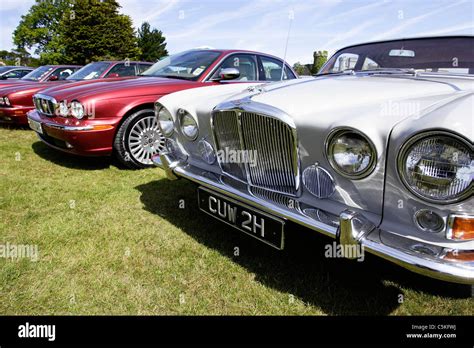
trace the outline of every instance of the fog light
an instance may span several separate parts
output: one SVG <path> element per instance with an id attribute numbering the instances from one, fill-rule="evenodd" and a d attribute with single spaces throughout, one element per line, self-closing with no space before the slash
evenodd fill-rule
<path id="1" fill-rule="evenodd" d="M 418 227 L 425 231 L 432 232 L 438 232 L 444 229 L 444 222 L 443 218 L 434 212 L 429 210 L 420 210 L 415 213 L 415 222 L 417 223 Z"/>
<path id="2" fill-rule="evenodd" d="M 474 239 L 474 216 L 461 215 L 451 214 L 448 218 L 447 238 L 455 240 L 470 240 Z"/>
<path id="3" fill-rule="evenodd" d="M 201 157 L 207 164 L 212 165 L 216 160 L 216 155 L 214 150 L 211 144 L 205 140 L 203 139 L 199 141 L 198 146 L 198 150 L 201 156 Z"/>
<path id="4" fill-rule="evenodd" d="M 334 181 L 330 174 L 323 168 L 322 168 L 317 163 L 306 168 L 303 172 L 302 179 L 303 177 L 303 183 L 307 190 L 315 196 L 319 198 L 328 198 L 334 193 L 335 189 Z"/>

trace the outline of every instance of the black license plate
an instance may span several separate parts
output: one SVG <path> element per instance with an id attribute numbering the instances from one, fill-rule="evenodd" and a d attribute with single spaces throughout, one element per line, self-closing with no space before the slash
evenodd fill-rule
<path id="1" fill-rule="evenodd" d="M 217 219 L 226 223 L 250 235 L 271 246 L 280 250 L 284 248 L 284 221 L 269 215 L 263 212 L 232 199 L 216 193 L 202 187 L 198 187 L 198 203 L 201 210 Z"/>

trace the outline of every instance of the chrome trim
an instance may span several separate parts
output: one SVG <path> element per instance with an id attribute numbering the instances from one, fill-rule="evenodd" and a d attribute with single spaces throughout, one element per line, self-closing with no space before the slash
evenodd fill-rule
<path id="1" fill-rule="evenodd" d="M 160 130 L 164 137 L 170 137 L 175 131 L 176 126 L 175 125 L 175 119 L 174 121 L 173 116 L 171 113 L 167 108 L 157 101 L 155 101 L 154 106 L 154 111 L 155 117 L 157 121 L 159 130 Z M 164 108 L 170 115 L 173 122 L 173 127 L 172 131 L 168 134 L 167 134 L 162 130 L 159 118 L 159 111 L 162 109 L 160 108 Z"/>
<path id="2" fill-rule="evenodd" d="M 158 155 L 154 157 L 152 157 L 152 162 L 159 167 L 164 170 L 167 178 L 168 179 L 172 181 L 177 180 L 178 178 L 174 173 L 174 169 L 178 167 L 179 161 L 173 160 L 172 161 L 166 152 L 163 152 Z"/>
<path id="3" fill-rule="evenodd" d="M 245 142 L 241 116 L 242 112 L 254 114 L 261 117 L 275 120 L 279 122 L 290 129 L 292 139 L 286 139 L 286 145 L 291 145 L 292 151 L 286 155 L 292 155 L 292 158 L 288 158 L 286 167 L 289 169 L 293 167 L 294 193 L 271 188 L 271 186 L 278 187 L 278 183 L 272 182 L 272 178 L 261 178 L 261 180 L 268 180 L 264 186 L 256 184 L 252 178 L 252 174 L 257 175 L 249 167 L 248 163 L 244 164 L 243 168 L 246 181 L 227 171 L 218 159 L 219 166 L 223 173 L 237 180 L 252 186 L 265 189 L 273 192 L 296 196 L 301 195 L 301 167 L 297 132 L 293 119 L 288 115 L 279 109 L 253 101 L 250 104 L 250 98 L 245 99 L 223 103 L 218 106 L 212 111 L 210 120 L 215 150 L 220 150 L 218 143 L 217 130 L 215 124 L 216 113 L 231 112 L 235 113 L 237 121 L 237 130 L 239 134 L 240 150 L 245 150 L 244 146 Z M 269 142 L 276 146 L 275 139 L 272 138 Z M 293 187 L 292 182 L 290 186 Z"/>
<path id="4" fill-rule="evenodd" d="M 67 126 L 43 122 L 42 122 L 44 126 L 48 127 L 53 128 L 59 129 L 67 131 L 83 131 L 92 130 L 95 128 L 92 126 Z"/>
<path id="5" fill-rule="evenodd" d="M 453 233 L 452 233 L 454 221 L 456 217 L 469 217 L 473 219 L 474 219 L 474 215 L 464 214 L 450 214 L 447 219 L 446 228 L 446 238 L 451 240 L 460 241 L 465 241 L 474 240 L 474 239 L 468 239 L 464 240 L 458 239 L 453 238 Z"/>
<path id="6" fill-rule="evenodd" d="M 443 130 L 432 129 L 434 130 L 424 130 L 413 135 L 400 146 L 398 150 L 397 161 L 397 172 L 400 180 L 410 193 L 419 198 L 427 202 L 445 205 L 459 202 L 471 196 L 474 188 L 474 184 L 472 180 L 470 184 L 458 197 L 450 199 L 435 199 L 427 197 L 413 190 L 405 179 L 404 171 L 406 162 L 406 155 L 412 146 L 418 141 L 424 138 L 439 136 L 444 136 L 451 137 L 459 141 L 472 150 L 473 148 L 469 141 L 461 136 L 454 133 Z"/>
<path id="7" fill-rule="evenodd" d="M 309 166 L 304 169 L 302 173 L 302 180 L 305 187 L 310 193 L 316 197 L 325 199 L 326 198 L 330 198 L 334 193 L 336 189 L 335 182 L 333 176 L 326 169 L 319 165 L 319 162 Z M 307 177 L 306 172 L 311 170 L 316 171 L 316 181 L 317 181 L 316 185 L 312 182 L 307 182 Z M 321 173 L 322 171 L 331 184 L 330 188 L 326 181 L 326 185 L 323 185 L 323 181 L 321 178 Z M 326 193 L 327 194 L 322 194 L 324 190 Z M 322 189 L 324 187 L 323 191 Z"/>
<path id="8" fill-rule="evenodd" d="M 52 116 L 55 115 L 56 110 L 58 109 L 59 105 L 55 98 L 54 98 L 50 96 L 39 93 L 33 96 L 33 100 L 35 107 L 37 111 L 43 114 L 48 116 Z M 52 105 L 49 104 L 51 103 Z"/>
<path id="9" fill-rule="evenodd" d="M 456 262 L 444 260 L 437 255 L 431 255 L 411 250 L 400 243 L 390 244 L 389 238 L 396 238 L 401 239 L 405 242 L 412 243 L 408 239 L 380 229 L 373 226 L 362 214 L 346 210 L 340 217 L 340 223 L 346 224 L 339 233 L 337 228 L 310 218 L 300 213 L 284 209 L 270 202 L 254 197 L 247 192 L 243 192 L 233 187 L 224 184 L 217 179 L 205 174 L 210 173 L 189 165 L 178 165 L 174 167 L 168 166 L 170 162 L 166 153 L 160 155 L 160 161 L 153 160 L 158 165 L 164 167 L 165 171 L 174 178 L 182 177 L 224 195 L 280 218 L 286 219 L 323 234 L 335 238 L 338 234 L 340 239 L 348 243 L 357 242 L 362 246 L 364 252 L 368 252 L 385 259 L 411 271 L 427 276 L 447 281 L 465 284 L 474 284 L 474 262 Z M 355 223 L 354 218 L 361 219 L 363 228 L 356 226 L 362 226 Z"/>
<path id="10" fill-rule="evenodd" d="M 199 135 L 199 125 L 197 119 L 190 113 L 186 110 L 181 108 L 177 110 L 177 122 L 178 122 L 181 133 L 185 138 L 186 139 L 190 141 L 193 141 L 197 139 Z M 182 119 L 187 115 L 188 115 L 195 121 L 197 129 L 196 135 L 193 137 L 188 137 L 183 130 Z M 172 133 L 169 135 L 166 136 L 169 137 Z"/>
<path id="11" fill-rule="evenodd" d="M 355 246 L 360 245 L 364 237 L 365 237 L 374 230 L 376 226 L 368 220 L 361 214 L 350 210 L 346 210 L 341 213 L 339 218 L 340 222 L 337 237 L 339 244 L 344 248 L 340 248 L 345 258 L 349 258 L 352 259 L 360 257 L 353 254 L 346 254 L 344 250 L 347 250 L 346 246 Z"/>
<path id="12" fill-rule="evenodd" d="M 446 226 L 446 224 L 443 218 L 438 214 L 432 210 L 430 209 L 420 209 L 415 212 L 413 216 L 413 220 L 415 224 L 420 230 L 431 233 L 438 233 L 444 230 Z M 432 230 L 421 226 L 418 220 L 418 216 L 423 213 L 426 213 L 424 212 L 429 212 L 438 216 L 442 221 L 443 222 L 441 227 L 437 230 Z"/>
<path id="13" fill-rule="evenodd" d="M 344 127 L 338 127 L 330 131 L 324 142 L 324 155 L 336 173 L 346 178 L 353 180 L 357 180 L 365 178 L 371 174 L 374 170 L 377 164 L 378 160 L 378 154 L 375 146 L 369 137 L 362 132 L 354 128 L 350 127 L 342 126 Z M 342 134 L 347 132 L 351 132 L 359 135 L 363 137 L 368 143 L 372 151 L 372 156 L 370 164 L 360 173 L 352 175 L 344 172 L 339 167 L 333 158 L 333 154 L 329 152 L 329 147 L 333 139 L 338 135 Z"/>

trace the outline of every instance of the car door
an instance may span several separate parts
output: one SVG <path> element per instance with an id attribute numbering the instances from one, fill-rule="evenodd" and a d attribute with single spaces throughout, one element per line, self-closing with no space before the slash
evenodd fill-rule
<path id="1" fill-rule="evenodd" d="M 211 75 L 209 79 L 210 80 L 218 77 L 222 69 L 229 68 L 234 68 L 239 69 L 240 75 L 237 79 L 229 80 L 229 82 L 236 82 L 234 81 L 245 82 L 258 81 L 259 77 L 258 72 L 258 64 L 256 55 L 252 54 L 242 53 L 236 53 L 228 56 L 215 70 Z"/>
<path id="2" fill-rule="evenodd" d="M 260 75 L 260 81 L 272 81 L 272 82 L 276 81 L 287 80 L 296 78 L 296 76 L 286 63 L 285 68 L 282 72 L 283 61 L 271 57 L 260 55 L 259 57 L 258 55 Z"/>

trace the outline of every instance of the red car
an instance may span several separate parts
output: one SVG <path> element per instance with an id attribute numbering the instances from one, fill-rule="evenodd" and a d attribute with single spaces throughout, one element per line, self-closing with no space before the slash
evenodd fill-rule
<path id="1" fill-rule="evenodd" d="M 34 108 L 33 99 L 33 95 L 39 91 L 58 84 L 73 83 L 89 83 L 97 79 L 104 78 L 117 78 L 131 76 L 136 76 L 152 66 L 152 63 L 142 62 L 108 61 L 91 63 L 78 70 L 74 73 L 65 79 L 55 80 L 51 80 L 44 82 L 31 83 L 5 87 L 0 86 L 0 123 L 11 123 L 20 125 L 24 125 L 28 124 L 26 114 Z"/>
<path id="2" fill-rule="evenodd" d="M 0 88 L 2 88 L 14 85 L 17 85 L 36 83 L 40 82 L 64 80 L 69 76 L 82 67 L 83 66 L 77 65 L 44 65 L 33 70 L 19 79 L 9 79 L 0 81 Z"/>
<path id="3" fill-rule="evenodd" d="M 36 109 L 27 114 L 30 127 L 38 133 L 41 140 L 53 148 L 73 154 L 89 156 L 114 155 L 125 165 L 132 168 L 141 168 L 152 166 L 151 158 L 162 149 L 164 141 L 158 127 L 154 113 L 154 102 L 161 96 L 181 90 L 226 82 L 275 81 L 298 78 L 296 74 L 288 64 L 282 69 L 283 63 L 281 59 L 261 53 L 248 51 L 233 50 L 197 49 L 183 52 L 165 58 L 156 63 L 139 78 L 117 81 L 97 81 L 91 84 L 55 87 L 45 90 L 34 96 Z"/>

